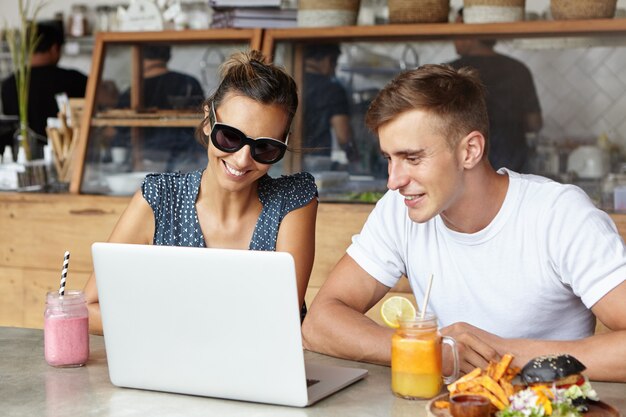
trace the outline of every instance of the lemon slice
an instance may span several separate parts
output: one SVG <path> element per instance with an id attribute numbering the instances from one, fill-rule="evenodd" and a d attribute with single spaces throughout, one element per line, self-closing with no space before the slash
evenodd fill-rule
<path id="1" fill-rule="evenodd" d="M 383 320 L 386 325 L 392 328 L 399 328 L 399 319 L 409 319 L 414 318 L 416 314 L 416 310 L 410 300 L 401 296 L 392 296 L 383 302 L 380 312 Z"/>

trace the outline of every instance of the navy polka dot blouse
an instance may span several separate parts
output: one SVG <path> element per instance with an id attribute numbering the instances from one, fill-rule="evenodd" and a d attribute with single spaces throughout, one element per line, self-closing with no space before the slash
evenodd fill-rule
<path id="1" fill-rule="evenodd" d="M 142 185 L 142 195 L 152 208 L 155 218 L 155 231 L 153 243 L 157 245 L 206 247 L 198 219 L 195 204 L 200 188 L 202 171 L 194 171 L 189 173 L 163 173 L 147 175 Z M 273 178 L 266 175 L 259 180 L 258 191 L 263 208 L 259 217 L 249 246 L 249 250 L 260 250 L 275 251 L 280 222 L 291 211 L 304 206 L 317 196 L 317 190 L 313 176 L 307 172 Z"/>

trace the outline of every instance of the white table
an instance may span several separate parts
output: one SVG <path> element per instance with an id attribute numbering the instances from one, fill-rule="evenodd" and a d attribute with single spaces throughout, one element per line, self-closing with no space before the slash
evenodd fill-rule
<path id="1" fill-rule="evenodd" d="M 44 416 L 48 417 L 85 416 L 110 416 L 114 417 L 139 416 L 153 417 L 168 416 L 270 417 L 315 416 L 368 417 L 426 417 L 426 401 L 408 401 L 397 398 L 390 392 L 390 371 L 388 367 L 342 360 L 305 351 L 305 358 L 314 362 L 366 368 L 370 375 L 364 380 L 358 382 L 308 408 L 294 408 L 122 388 L 115 387 L 110 383 L 103 338 L 98 336 L 90 336 L 90 359 L 85 367 L 66 369 L 50 367 L 45 363 L 43 352 L 43 330 L 0 327 L 0 413 L 3 417 Z M 593 383 L 603 401 L 618 409 L 626 417 L 626 384 Z"/>

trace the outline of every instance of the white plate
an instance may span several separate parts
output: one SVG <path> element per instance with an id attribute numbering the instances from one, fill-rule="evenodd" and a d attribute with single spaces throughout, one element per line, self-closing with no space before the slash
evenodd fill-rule
<path id="1" fill-rule="evenodd" d="M 132 172 L 130 173 L 124 173 L 108 175 L 106 181 L 112 195 L 131 195 L 139 189 L 145 177 L 150 172 Z"/>

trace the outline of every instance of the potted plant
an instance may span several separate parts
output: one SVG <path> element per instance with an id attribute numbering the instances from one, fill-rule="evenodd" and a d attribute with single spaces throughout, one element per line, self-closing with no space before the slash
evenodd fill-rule
<path id="1" fill-rule="evenodd" d="M 32 132 L 29 128 L 28 117 L 28 108 L 29 90 L 31 66 L 31 59 L 39 40 L 36 27 L 36 17 L 44 4 L 40 2 L 31 7 L 30 0 L 18 0 L 19 16 L 19 27 L 9 28 L 5 21 L 5 34 L 12 60 L 12 65 L 16 82 L 16 88 L 18 100 L 19 120 L 19 126 L 18 130 L 19 144 L 23 149 L 27 160 L 31 159 L 30 145 L 29 140 L 32 136 Z M 32 14 L 28 15 L 32 8 Z"/>

